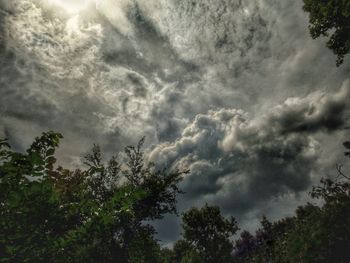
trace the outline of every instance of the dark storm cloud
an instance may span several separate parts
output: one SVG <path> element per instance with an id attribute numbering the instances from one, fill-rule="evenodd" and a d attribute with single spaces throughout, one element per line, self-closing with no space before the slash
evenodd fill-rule
<path id="1" fill-rule="evenodd" d="M 282 196 L 290 192 L 295 193 L 302 192 L 309 188 L 313 174 L 316 170 L 320 148 L 319 143 L 311 137 L 312 133 L 326 131 L 333 132 L 346 123 L 350 107 L 349 95 L 350 91 L 349 83 L 345 82 L 340 91 L 334 94 L 315 93 L 305 98 L 290 98 L 280 105 L 274 107 L 266 114 L 251 120 L 242 110 L 223 109 L 205 114 L 197 115 L 193 122 L 184 129 L 181 138 L 172 143 L 159 144 L 150 154 L 151 160 L 159 162 L 166 166 L 187 167 L 192 171 L 184 180 L 183 187 L 189 200 L 194 203 L 207 201 L 219 204 L 225 211 L 235 215 L 241 215 L 258 207 L 263 203 L 270 202 L 275 196 Z M 329 119 L 336 119 L 336 125 L 330 125 Z M 298 127 L 309 127 L 308 131 Z"/>
<path id="2" fill-rule="evenodd" d="M 66 163 L 78 163 L 77 157 L 85 154 L 93 142 L 99 142 L 108 155 L 146 135 L 146 147 L 152 159 L 161 165 L 180 165 L 191 169 L 191 175 L 184 179 L 183 186 L 187 193 L 179 201 L 180 210 L 207 201 L 218 204 L 228 212 L 236 212 L 235 216 L 246 219 L 247 225 L 252 224 L 262 207 L 272 215 L 278 216 L 293 209 L 312 181 L 317 181 L 316 170 L 328 171 L 336 155 L 333 141 L 341 141 L 346 135 L 343 128 L 349 125 L 349 90 L 346 81 L 350 68 L 349 59 L 340 68 L 336 68 L 334 55 L 325 47 L 324 40 L 311 40 L 307 28 L 307 17 L 301 9 L 301 1 L 263 0 L 259 1 L 219 0 L 103 0 L 78 14 L 70 14 L 62 8 L 50 6 L 47 0 L 0 0 L 0 135 L 9 135 L 18 149 L 24 149 L 34 137 L 46 130 L 56 130 L 64 133 L 65 139 L 59 153 Z M 163 223 L 161 238 L 169 242 L 178 236 L 178 226 L 171 227 L 176 220 L 170 219 Z"/>
<path id="3" fill-rule="evenodd" d="M 341 91 L 335 96 L 328 96 L 325 94 L 311 94 L 308 98 L 302 99 L 290 98 L 281 106 L 275 108 L 274 112 L 270 118 L 270 122 L 272 122 L 276 125 L 278 125 L 282 132 L 286 133 L 297 132 L 306 132 L 310 133 L 325 130 L 329 132 L 342 128 L 348 123 L 349 119 L 349 100 L 350 96 L 349 91 L 349 83 L 348 81 L 343 84 Z"/>

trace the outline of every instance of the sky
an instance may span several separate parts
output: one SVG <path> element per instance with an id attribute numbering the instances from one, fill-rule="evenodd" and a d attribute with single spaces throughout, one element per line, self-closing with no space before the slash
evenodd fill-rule
<path id="1" fill-rule="evenodd" d="M 89 152 L 93 143 L 99 143 L 107 157 L 122 150 L 125 146 L 136 143 L 145 135 L 145 157 L 159 167 L 190 169 L 191 173 L 184 177 L 181 187 L 186 193 L 179 197 L 178 206 L 180 212 L 207 203 L 220 206 L 222 213 L 236 217 L 241 228 L 254 230 L 263 214 L 273 220 L 290 215 L 298 205 L 309 201 L 308 192 L 323 176 L 335 175 L 335 164 L 344 161 L 341 143 L 350 137 L 350 59 L 346 57 L 342 67 L 336 67 L 336 58 L 326 46 L 326 38 L 313 40 L 309 35 L 307 14 L 302 12 L 302 0 L 195 0 L 0 0 L 0 136 L 8 138 L 16 150 L 25 150 L 33 139 L 44 131 L 53 130 L 63 133 L 64 139 L 57 154 L 61 164 L 73 168 L 82 165 L 82 156 Z M 181 230 L 179 218 L 168 215 L 164 220 L 153 223 L 163 244 L 170 244 L 178 238 Z"/>

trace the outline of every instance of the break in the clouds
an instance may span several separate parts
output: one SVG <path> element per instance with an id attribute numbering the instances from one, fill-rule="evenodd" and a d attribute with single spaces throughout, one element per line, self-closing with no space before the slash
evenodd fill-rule
<path id="1" fill-rule="evenodd" d="M 220 205 L 225 212 L 239 218 L 242 226 L 252 226 L 263 212 L 275 218 L 285 215 L 304 199 L 310 185 L 330 170 L 341 154 L 339 145 L 349 134 L 349 59 L 339 69 L 335 65 L 335 57 L 325 46 L 325 39 L 313 40 L 308 36 L 307 15 L 303 13 L 301 1 L 256 0 L 252 1 L 225 0 L 0 0 L 0 135 L 9 136 L 15 148 L 22 149 L 37 135 L 46 130 L 61 131 L 65 136 L 59 155 L 65 164 L 74 166 L 88 150 L 93 142 L 98 142 L 108 154 L 118 151 L 128 144 L 137 142 L 142 136 L 146 135 L 146 153 L 159 165 L 190 167 L 191 171 L 181 185 L 187 193 L 180 198 L 179 206 L 181 210 L 206 201 Z M 178 237 L 177 222 L 170 218 L 158 225 L 160 236 L 166 243 Z"/>

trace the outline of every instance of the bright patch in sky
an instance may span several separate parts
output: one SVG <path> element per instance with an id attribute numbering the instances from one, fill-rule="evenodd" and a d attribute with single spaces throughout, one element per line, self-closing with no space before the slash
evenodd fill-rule
<path id="1" fill-rule="evenodd" d="M 50 5 L 54 6 L 52 7 L 57 7 L 65 10 L 67 13 L 72 14 L 76 14 L 87 8 L 91 3 L 96 2 L 93 0 L 49 0 Z"/>

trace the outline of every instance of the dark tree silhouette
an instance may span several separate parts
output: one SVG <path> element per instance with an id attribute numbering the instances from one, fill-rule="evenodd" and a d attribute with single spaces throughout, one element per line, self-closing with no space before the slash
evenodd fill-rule
<path id="1" fill-rule="evenodd" d="M 231 254 L 233 247 L 233 242 L 231 239 L 238 229 L 236 221 L 233 217 L 226 219 L 221 215 L 219 207 L 206 205 L 199 209 L 194 207 L 182 215 L 183 223 L 182 222 L 183 231 L 183 237 L 185 241 L 199 256 L 201 258 L 201 262 L 230 262 L 232 259 Z"/>
<path id="2" fill-rule="evenodd" d="M 54 154 L 62 135 L 52 132 L 47 132 L 35 140 L 25 154 L 11 151 L 5 139 L 0 141 L 0 262 L 162 262 L 160 247 L 154 237 L 155 230 L 147 221 L 162 218 L 165 213 L 176 213 L 176 197 L 181 192 L 177 186 L 183 173 L 178 171 L 169 172 L 163 171 L 155 171 L 152 166 L 145 163 L 141 149 L 142 141 L 135 147 L 127 147 L 125 151 L 128 161 L 123 165 L 118 163 L 117 158 L 113 157 L 107 164 L 103 162 L 100 148 L 95 145 L 91 154 L 86 155 L 87 170 L 69 170 L 61 167 L 53 168 L 56 161 Z"/>
<path id="3" fill-rule="evenodd" d="M 327 47 L 331 49 L 337 57 L 337 66 L 343 63 L 344 56 L 350 52 L 350 2 L 346 0 L 303 0 L 304 3 L 303 10 L 309 13 L 309 17 L 310 23 L 309 27 L 311 36 L 315 38 L 322 36 L 328 37 Z"/>

